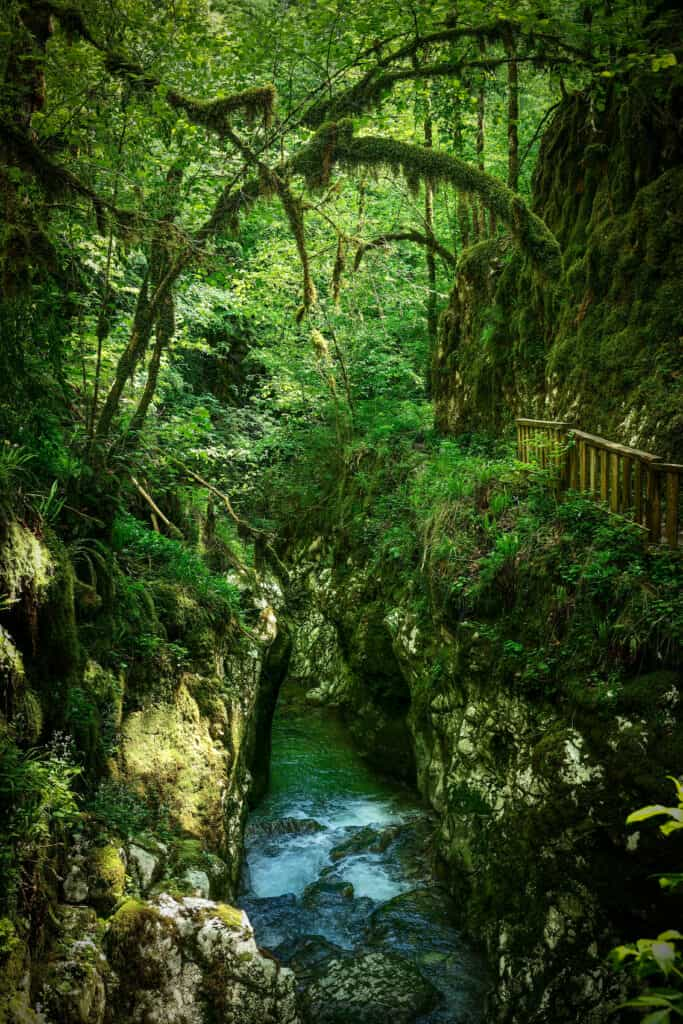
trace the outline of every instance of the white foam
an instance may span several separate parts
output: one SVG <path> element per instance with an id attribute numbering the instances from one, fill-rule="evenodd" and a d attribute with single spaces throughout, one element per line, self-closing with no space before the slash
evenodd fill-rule
<path id="1" fill-rule="evenodd" d="M 257 897 L 273 897 L 291 893 L 299 896 L 308 885 L 316 880 L 329 859 L 329 853 L 334 843 L 333 837 L 328 833 L 316 833 L 311 835 L 287 836 L 275 844 L 271 842 L 264 850 L 259 842 L 252 844 L 247 853 L 251 893 Z M 275 847 L 275 853 L 268 852 Z"/>
<path id="2" fill-rule="evenodd" d="M 351 858 L 343 867 L 339 874 L 343 879 L 353 885 L 355 897 L 368 897 L 378 902 L 386 901 L 406 891 L 411 887 L 409 882 L 397 880 L 388 872 L 379 859 L 377 855 L 365 855 Z"/>

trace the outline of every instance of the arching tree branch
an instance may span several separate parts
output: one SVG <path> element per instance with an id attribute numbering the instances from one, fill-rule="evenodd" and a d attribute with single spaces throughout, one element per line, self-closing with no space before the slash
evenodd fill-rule
<path id="1" fill-rule="evenodd" d="M 383 248 L 392 242 L 409 241 L 425 247 L 438 255 L 450 266 L 456 266 L 456 256 L 433 236 L 421 233 L 413 228 L 400 231 L 386 233 L 367 242 L 361 243 L 357 248 L 354 264 L 354 270 L 358 269 L 366 252 L 374 249 Z"/>
<path id="2" fill-rule="evenodd" d="M 396 65 L 431 47 L 466 40 L 503 43 L 511 39 L 525 42 L 531 52 L 517 60 L 543 65 L 584 62 L 589 59 L 584 51 L 551 34 L 526 30 L 513 21 L 500 18 L 485 26 L 453 26 L 415 37 L 400 47 L 383 55 L 384 44 L 378 43 L 374 50 L 378 57 L 376 64 L 366 72 L 359 81 L 336 95 L 322 99 L 313 104 L 305 114 L 303 120 L 309 127 L 316 128 L 327 122 L 359 114 L 381 100 L 383 95 L 398 82 L 415 79 L 462 75 L 464 69 L 477 68 L 490 71 L 508 63 L 510 57 L 488 60 L 473 60 L 466 58 L 397 69 Z"/>
<path id="3" fill-rule="evenodd" d="M 360 115 L 367 109 L 380 103 L 384 97 L 396 84 L 406 81 L 447 77 L 461 77 L 465 72 L 473 69 L 492 72 L 511 63 L 511 57 L 449 61 L 422 65 L 418 67 L 406 67 L 367 76 L 353 86 L 335 96 L 317 104 L 305 114 L 305 123 L 312 127 L 317 127 L 325 121 Z M 531 55 L 516 58 L 516 64 L 531 63 L 537 66 L 550 64 L 555 65 L 572 63 L 568 57 Z"/>
<path id="4" fill-rule="evenodd" d="M 326 185 L 334 164 L 350 168 L 364 167 L 370 169 L 385 167 L 404 174 L 409 184 L 414 186 L 421 180 L 450 183 L 456 189 L 478 195 L 482 201 L 511 232 L 538 270 L 551 277 L 560 277 L 562 270 L 561 250 L 558 241 L 544 222 L 528 208 L 523 199 L 491 175 L 451 155 L 423 147 L 380 137 L 354 137 L 352 123 L 346 121 L 323 126 L 310 143 L 291 160 L 291 170 L 304 176 L 311 187 Z"/>

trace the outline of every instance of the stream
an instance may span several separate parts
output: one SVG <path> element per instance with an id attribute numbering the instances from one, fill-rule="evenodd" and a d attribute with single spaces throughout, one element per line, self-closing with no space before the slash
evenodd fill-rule
<path id="1" fill-rule="evenodd" d="M 320 1024 L 480 1024 L 487 981 L 485 962 L 453 925 L 454 911 L 446 891 L 434 877 L 432 835 L 436 821 L 410 789 L 378 775 L 359 756 L 334 713 L 293 703 L 282 697 L 273 722 L 270 791 L 249 818 L 241 901 L 251 919 L 258 943 L 295 971 L 306 1020 Z"/>

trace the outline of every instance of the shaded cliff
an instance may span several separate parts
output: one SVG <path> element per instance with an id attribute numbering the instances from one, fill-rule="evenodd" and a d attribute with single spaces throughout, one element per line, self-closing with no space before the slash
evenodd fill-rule
<path id="1" fill-rule="evenodd" d="M 0 546 L 0 813 L 2 820 L 0 903 L 0 1021 L 29 1023 L 47 1019 L 69 1024 L 140 1021 L 160 1012 L 168 1022 L 222 1018 L 235 1003 L 238 1021 L 270 1018 L 290 1024 L 296 1020 L 293 977 L 258 952 L 247 917 L 224 901 L 234 901 L 241 866 L 243 831 L 256 759 L 261 788 L 267 771 L 269 718 L 288 661 L 288 635 L 277 628 L 282 592 L 274 577 L 212 571 L 212 555 L 162 537 L 128 516 L 114 523 L 110 548 L 94 541 L 65 543 L 50 530 L 12 520 L 4 524 Z"/>
<path id="2" fill-rule="evenodd" d="M 442 316 L 434 366 L 434 390 L 438 425 L 446 432 L 504 429 L 516 415 L 560 418 L 677 460 L 683 448 L 683 358 L 679 341 L 683 328 L 683 236 L 681 220 L 683 205 L 683 92 L 678 68 L 611 81 L 602 91 L 572 94 L 561 102 L 543 136 L 533 184 L 533 207 L 560 240 L 565 274 L 557 284 L 537 273 L 507 239 L 491 239 L 463 252 L 447 309 Z"/>

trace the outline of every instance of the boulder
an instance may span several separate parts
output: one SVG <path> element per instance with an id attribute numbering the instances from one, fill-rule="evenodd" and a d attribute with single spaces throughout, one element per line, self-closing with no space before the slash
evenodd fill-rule
<path id="1" fill-rule="evenodd" d="M 435 1007 L 439 1000 L 439 994 L 431 984 L 425 980 L 415 966 L 399 956 L 377 952 L 344 959 L 334 959 L 327 964 L 321 974 L 305 991 L 303 999 L 304 1018 L 311 1024 L 384 1024 L 409 1024 Z"/>
<path id="2" fill-rule="evenodd" d="M 246 914 L 228 905 L 190 897 L 175 899 L 168 895 L 161 895 L 150 901 L 127 900 L 110 920 L 105 940 L 109 961 L 118 976 L 118 984 L 112 991 L 111 1016 L 119 1024 L 202 1024 L 207 1021 L 219 1020 L 224 1024 L 298 1024 L 293 973 L 259 950 Z"/>
<path id="3" fill-rule="evenodd" d="M 46 1015 L 47 1020 L 58 1021 L 62 1024 L 100 1024 L 104 1021 L 106 1005 L 106 984 L 110 977 L 110 971 L 100 945 L 100 930 L 95 910 L 89 907 L 61 906 L 58 911 L 59 939 L 48 961 L 48 966 L 41 986 L 39 1003 Z"/>

